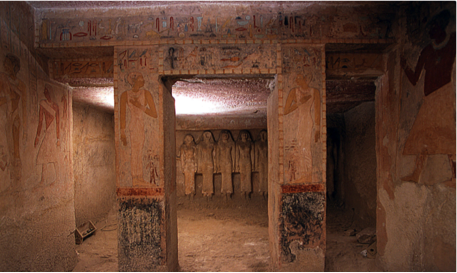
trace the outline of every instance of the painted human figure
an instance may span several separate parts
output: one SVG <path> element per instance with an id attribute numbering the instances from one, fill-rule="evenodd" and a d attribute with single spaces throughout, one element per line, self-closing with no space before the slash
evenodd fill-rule
<path id="1" fill-rule="evenodd" d="M 5 73 L 0 73 L 0 106 L 7 104 L 7 122 L 8 126 L 3 127 L 8 131 L 7 137 L 13 145 L 12 158 L 13 156 L 12 164 L 15 168 L 15 178 L 20 179 L 21 160 L 20 157 L 20 132 L 22 129 L 22 139 L 25 140 L 26 136 L 26 130 L 27 111 L 26 107 L 27 99 L 27 91 L 26 86 L 17 76 L 20 69 L 20 59 L 12 54 L 7 54 L 5 57 L 3 65 L 4 65 Z M 11 136 L 9 133 L 9 129 L 11 126 Z M 22 112 L 22 117 L 21 119 L 20 112 Z"/>
<path id="2" fill-rule="evenodd" d="M 183 143 L 180 147 L 178 156 L 180 157 L 182 171 L 184 176 L 184 180 L 185 192 L 186 196 L 194 197 L 195 193 L 195 174 L 197 170 L 197 150 L 196 145 L 194 139 L 192 135 L 189 134 L 185 136 Z"/>
<path id="3" fill-rule="evenodd" d="M 255 169 L 259 174 L 259 191 L 265 198 L 268 193 L 268 150 L 267 131 L 263 130 L 260 132 L 259 139 L 255 143 Z"/>
<path id="4" fill-rule="evenodd" d="M 231 136 L 229 131 L 222 131 L 218 142 L 216 148 L 216 172 L 221 173 L 222 178 L 221 189 L 221 193 L 225 194 L 226 198 L 230 197 L 233 193 L 233 189 L 232 174 L 235 170 L 235 144 Z"/>
<path id="5" fill-rule="evenodd" d="M 215 169 L 214 170 L 215 152 L 215 143 L 213 135 L 210 131 L 204 131 L 201 140 L 197 146 L 198 158 L 198 164 L 197 162 L 198 171 L 197 172 L 201 173 L 203 177 L 202 189 L 202 193 L 204 196 L 211 197 L 214 193 L 213 176 Z"/>
<path id="6" fill-rule="evenodd" d="M 303 179 L 303 182 L 312 182 L 312 163 L 311 144 L 319 141 L 320 137 L 320 106 L 321 102 L 319 90 L 308 86 L 312 79 L 311 75 L 301 75 L 297 75 L 295 82 L 298 86 L 294 88 L 289 92 L 283 114 L 288 115 L 296 110 L 298 111 L 297 138 L 299 150 L 299 169 L 301 172 L 298 179 Z"/>
<path id="7" fill-rule="evenodd" d="M 34 146 L 35 148 L 39 143 L 42 132 L 45 133 L 39 149 L 36 160 L 36 165 L 42 165 L 42 170 L 41 183 L 51 183 L 56 180 L 58 159 L 56 161 L 56 156 L 58 153 L 60 145 L 60 125 L 59 106 L 54 100 L 52 89 L 50 85 L 46 84 L 45 86 L 44 93 L 45 99 L 41 100 L 39 106 L 39 119 Z M 44 130 L 42 130 L 44 122 L 45 126 Z"/>
<path id="8" fill-rule="evenodd" d="M 249 195 L 252 191 L 252 185 L 251 176 L 254 164 L 254 145 L 251 139 L 250 135 L 248 131 L 244 130 L 240 132 L 239 137 L 236 143 L 236 169 L 240 174 L 241 187 L 241 191 L 245 198 L 249 197 Z"/>
<path id="9" fill-rule="evenodd" d="M 450 158 L 455 155 L 456 146 L 455 141 L 456 136 L 455 131 L 455 89 L 451 83 L 453 67 L 455 61 L 456 47 L 456 32 L 447 33 L 445 28 L 449 25 L 451 14 L 447 9 L 434 16 L 430 21 L 430 26 L 429 35 L 432 41 L 421 52 L 414 71 L 407 65 L 406 60 L 402 55 L 400 63 L 408 79 L 414 87 L 424 73 L 424 97 L 420 108 L 405 144 L 403 154 L 408 155 L 417 155 L 416 162 L 416 168 L 412 174 L 402 178 L 405 181 L 410 181 L 419 182 L 419 178 L 425 163 L 426 156 L 436 154 L 447 154 Z"/>
<path id="10" fill-rule="evenodd" d="M 145 82 L 141 72 L 131 72 L 127 78 L 128 83 L 132 86 L 132 89 L 125 92 L 120 96 L 120 114 L 121 140 L 124 146 L 127 146 L 127 140 L 126 133 L 129 131 L 131 152 L 131 161 L 130 161 L 133 186 L 147 186 L 151 183 L 146 182 L 143 177 L 143 150 L 145 138 L 144 127 L 144 114 L 153 118 L 157 118 L 157 113 L 152 95 L 148 90 L 143 89 Z M 126 126 L 127 109 L 129 110 L 130 116 L 130 121 L 127 129 Z"/>

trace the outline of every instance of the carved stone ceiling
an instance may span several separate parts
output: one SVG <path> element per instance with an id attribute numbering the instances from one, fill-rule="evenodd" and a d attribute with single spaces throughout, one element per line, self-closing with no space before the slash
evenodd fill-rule
<path id="1" fill-rule="evenodd" d="M 243 78 L 207 79 L 209 78 L 197 79 L 185 79 L 178 81 L 173 85 L 172 94 L 175 99 L 176 112 L 177 116 L 189 116 L 206 115 L 224 117 L 267 118 L 267 99 L 273 87 L 274 79 L 256 78 Z M 109 79 L 105 79 L 106 83 L 99 80 L 87 79 L 88 80 L 69 81 L 65 82 L 73 86 L 73 99 L 75 103 L 82 103 L 92 105 L 103 109 L 109 112 L 114 111 L 114 91 Z"/>
<path id="2" fill-rule="evenodd" d="M 267 99 L 273 87 L 273 79 L 251 78 L 231 78 L 227 79 L 191 79 L 176 82 L 173 86 L 172 94 L 175 99 L 176 115 L 205 115 L 230 116 L 242 116 L 248 118 L 267 117 Z"/>

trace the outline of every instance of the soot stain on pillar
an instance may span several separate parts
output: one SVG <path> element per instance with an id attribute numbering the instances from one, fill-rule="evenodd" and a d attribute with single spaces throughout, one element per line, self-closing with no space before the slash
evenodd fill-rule
<path id="1" fill-rule="evenodd" d="M 289 263 L 296 261 L 296 256 L 291 252 L 290 245 L 293 241 L 299 241 L 299 249 L 309 248 L 313 248 L 319 245 L 323 231 L 325 207 L 325 192 L 303 192 L 301 193 L 289 193 L 283 194 L 281 202 L 282 212 L 280 218 L 280 242 L 283 262 Z"/>
<path id="2" fill-rule="evenodd" d="M 161 245 L 162 228 L 163 224 L 162 213 L 162 205 L 160 200 L 150 198 L 138 197 L 129 198 L 125 197 L 119 199 L 119 252 L 119 271 L 154 271 L 157 267 L 162 265 L 165 260 Z"/>

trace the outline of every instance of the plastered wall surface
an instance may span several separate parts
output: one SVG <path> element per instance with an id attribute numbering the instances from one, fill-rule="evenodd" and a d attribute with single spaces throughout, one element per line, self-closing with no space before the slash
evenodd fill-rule
<path id="1" fill-rule="evenodd" d="M 71 91 L 59 84 L 50 80 L 40 67 L 27 46 L 26 32 L 33 26 L 28 19 L 32 14 L 21 8 L 21 4 L 2 2 L 0 9 L 0 64 L 0 197 L 0 216 L 1 220 L 0 243 L 0 271 L 70 271 L 78 260 L 74 248 L 74 236 L 71 232 L 75 229 L 74 206 L 74 184 L 73 186 L 71 133 L 72 127 L 72 108 Z"/>
<path id="2" fill-rule="evenodd" d="M 114 122 L 113 115 L 99 109 L 89 106 L 81 104 L 73 104 L 73 167 L 75 186 L 75 220 L 77 226 L 81 225 L 90 220 L 95 223 L 104 217 L 113 206 L 115 200 L 116 190 L 115 158 L 114 137 Z"/>
<path id="3" fill-rule="evenodd" d="M 404 27 L 401 34 L 399 48 L 386 55 L 388 72 L 378 83 L 379 89 L 376 99 L 376 124 L 378 165 L 377 176 L 378 181 L 377 226 L 379 262 L 387 269 L 401 271 L 416 271 L 420 270 L 433 271 L 455 271 L 455 130 L 455 3 L 440 5 L 433 3 L 425 3 L 418 5 L 411 5 L 400 11 L 401 17 L 400 22 Z"/>

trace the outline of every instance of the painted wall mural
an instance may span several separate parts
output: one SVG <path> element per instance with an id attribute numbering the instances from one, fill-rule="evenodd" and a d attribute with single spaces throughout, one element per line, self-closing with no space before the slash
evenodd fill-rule
<path id="1" fill-rule="evenodd" d="M 324 150 L 325 140 L 325 101 L 325 50 L 323 45 L 308 45 L 304 46 L 282 46 L 283 83 L 282 90 L 282 97 L 279 101 L 282 105 L 283 115 L 280 114 L 280 123 L 282 117 L 283 139 L 284 154 L 282 158 L 283 162 L 283 182 L 279 199 L 279 242 L 281 266 L 286 270 L 291 271 L 306 268 L 311 271 L 319 271 L 324 270 L 325 258 L 325 170 L 324 159 L 326 155 Z"/>
<path id="2" fill-rule="evenodd" d="M 56 175 L 58 174 L 59 166 L 58 168 L 59 162 L 54 157 L 60 147 L 60 131 L 61 119 L 59 106 L 56 102 L 52 88 L 50 85 L 45 85 L 44 90 L 44 95 L 45 99 L 41 100 L 39 104 L 39 119 L 34 146 L 35 148 L 40 143 L 36 160 L 36 164 L 42 166 L 42 172 L 41 183 L 46 185 L 53 182 L 57 179 Z"/>
<path id="3" fill-rule="evenodd" d="M 6 130 L 6 137 L 8 145 L 4 145 L 11 148 L 11 156 L 9 161 L 10 165 L 15 167 L 11 178 L 17 181 L 21 179 L 21 171 L 22 165 L 20 153 L 20 148 L 26 139 L 26 132 L 27 110 L 27 91 L 25 83 L 20 79 L 18 77 L 18 73 L 21 67 L 21 63 L 19 58 L 12 54 L 7 54 L 4 59 L 3 66 L 5 72 L 0 74 L 0 89 L 3 94 L 0 98 L 0 106 L 5 105 L 6 107 L 4 125 L 3 130 Z"/>
<path id="4" fill-rule="evenodd" d="M 289 73 L 285 78 L 286 80 L 284 89 L 288 91 L 284 97 L 284 146 L 285 170 L 284 183 L 301 183 L 322 182 L 322 146 L 321 131 L 322 123 L 321 111 L 323 83 L 322 73 L 320 69 L 315 69 L 322 67 L 322 47 L 288 47 L 283 50 L 283 61 L 284 71 Z"/>
<path id="5" fill-rule="evenodd" d="M 397 271 L 455 271 L 455 241 L 447 238 L 453 238 L 456 229 L 455 225 L 456 149 L 456 125 L 455 38 L 455 3 L 422 2 L 409 4 L 400 10 L 402 30 L 398 49 L 386 54 L 387 71 L 385 77 L 380 78 L 376 98 L 376 149 L 378 161 L 377 170 L 377 252 L 380 256 L 381 266 Z M 404 212 L 401 217 L 397 214 L 400 210 Z M 410 262 L 419 259 L 420 263 Z"/>
<path id="6" fill-rule="evenodd" d="M 150 55 L 151 49 L 123 49 L 118 51 L 119 58 L 117 63 L 119 68 L 117 89 L 115 87 L 115 95 L 117 98 L 115 108 L 119 110 L 115 111 L 119 121 L 118 138 L 116 145 L 117 152 L 120 156 L 118 158 L 118 187 L 138 187 L 142 188 L 155 187 L 163 187 L 163 181 L 160 171 L 160 140 L 159 117 L 160 113 L 159 86 L 157 75 L 150 74 L 152 64 L 148 64 L 139 60 L 144 60 Z M 137 51 L 141 53 L 139 56 L 136 55 Z M 139 57 L 134 60 L 134 56 Z M 154 62 L 150 58 L 149 61 Z"/>
<path id="7" fill-rule="evenodd" d="M 2 3 L 2 8 L 0 14 L 0 42 L 2 51 L 0 73 L 0 128 L 0 152 L 1 156 L 0 163 L 0 171 L 3 172 L 1 188 L 5 189 L 12 183 L 18 185 L 25 179 L 29 179 L 33 172 L 28 171 L 24 174 L 24 169 L 28 169 L 31 163 L 40 165 L 44 155 L 39 153 L 38 164 L 35 157 L 32 163 L 29 157 L 23 155 L 25 149 L 31 148 L 38 153 L 46 149 L 40 149 L 41 137 L 37 143 L 35 137 L 39 128 L 53 126 L 55 117 L 59 115 L 57 103 L 50 115 L 55 115 L 52 119 L 41 110 L 46 105 L 37 98 L 45 91 L 43 75 L 38 76 L 39 72 L 36 60 L 19 38 L 26 34 L 25 22 L 13 15 L 18 7 L 13 7 L 8 3 Z M 48 157 L 56 160 L 66 158 L 63 154 L 68 150 L 64 132 L 63 137 L 65 141 L 60 149 Z M 52 96 L 66 97 L 66 93 L 61 86 L 52 87 L 48 85 L 46 89 L 56 89 L 45 93 Z M 66 130 L 68 115 L 64 113 L 60 130 Z M 59 103 L 60 107 L 67 107 L 67 99 Z M 46 121 L 46 126 L 41 126 Z M 55 138 L 51 136 L 45 138 Z M 42 121 L 45 116 L 46 120 Z M 42 132 L 39 130 L 38 135 Z"/>
<path id="8" fill-rule="evenodd" d="M 65 231 L 75 229 L 74 208 L 74 189 L 70 156 L 70 125 L 72 117 L 71 110 L 71 91 L 63 85 L 52 81 L 37 63 L 33 49 L 33 21 L 30 7 L 25 3 L 1 2 L 0 7 L 0 197 L 0 216 L 3 228 L 0 236 L 6 240 L 0 247 L 0 252 L 9 254 L 0 256 L 1 268 L 6 271 L 20 271 L 30 269 L 41 271 L 52 270 L 72 270 L 77 259 L 71 239 Z M 16 226 L 20 226 L 26 230 L 38 230 L 42 236 L 20 232 Z M 39 261 L 54 261 L 46 264 Z M 52 226 L 53 230 L 42 227 Z"/>
<path id="9" fill-rule="evenodd" d="M 6 190 L 13 186 L 17 187 L 23 183 L 24 179 L 30 179 L 37 182 L 28 185 L 29 188 L 46 186 L 55 181 L 61 181 L 67 175 L 61 176 L 61 171 L 54 163 L 60 162 L 64 164 L 69 163 L 68 156 L 67 138 L 68 120 L 69 116 L 66 112 L 68 102 L 66 93 L 62 93 L 62 86 L 53 86 L 38 78 L 37 63 L 30 54 L 19 56 L 11 53 L 7 53 L 2 56 L 2 64 L 0 76 L 0 170 L 2 174 L 0 189 Z M 36 157 L 24 157 L 24 152 L 27 148 L 36 151 Z M 40 173 L 28 171 L 31 166 L 39 166 Z M 59 134 L 59 130 L 64 132 Z"/>
<path id="10" fill-rule="evenodd" d="M 404 155 L 417 155 L 415 164 L 416 166 L 413 173 L 402 178 L 402 180 L 418 182 L 422 172 L 426 167 L 426 163 L 427 155 L 437 155 L 439 154 L 448 155 L 450 164 L 455 166 L 455 158 L 455 140 L 456 136 L 455 127 L 455 85 L 451 84 L 456 52 L 456 35 L 455 28 L 448 31 L 448 27 L 451 17 L 449 10 L 444 10 L 429 20 L 428 25 L 428 37 L 423 38 L 430 42 L 422 49 L 416 64 L 412 69 L 406 58 L 402 54 L 400 64 L 410 85 L 415 86 L 422 80 L 420 87 L 423 91 L 423 101 L 418 112 L 406 141 L 403 152 Z"/>
<path id="11" fill-rule="evenodd" d="M 144 10 L 142 14 L 151 14 L 132 17 L 88 17 L 84 14 L 76 18 L 47 18 L 45 13 L 37 21 L 40 43 L 108 42 L 113 41 L 143 41 L 163 39 L 286 39 L 290 38 L 301 39 L 324 38 L 390 38 L 392 21 L 394 17 L 393 11 L 381 10 L 370 10 L 378 16 L 360 16 L 349 21 L 350 8 L 342 8 L 341 14 L 326 13 L 319 17 L 310 12 L 293 12 L 279 11 L 273 12 L 265 10 L 260 11 L 245 9 L 241 11 L 222 11 L 223 7 L 211 7 L 213 14 L 218 14 L 215 9 L 227 14 L 223 16 L 207 16 L 205 12 L 195 14 L 195 10 L 203 10 L 199 7 L 189 10 L 190 15 L 174 14 L 167 14 L 167 11 L 152 7 L 148 10 Z"/>

